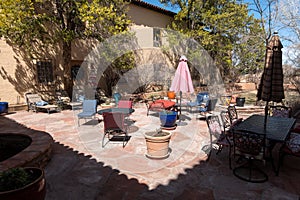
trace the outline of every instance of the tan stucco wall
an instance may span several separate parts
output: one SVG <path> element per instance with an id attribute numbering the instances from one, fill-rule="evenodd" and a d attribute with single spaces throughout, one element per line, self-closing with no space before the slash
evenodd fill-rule
<path id="1" fill-rule="evenodd" d="M 22 103 L 24 102 L 23 95 L 21 92 L 17 92 L 22 88 L 19 88 L 18 83 L 23 77 L 17 75 L 17 70 L 20 71 L 25 64 L 24 63 L 20 57 L 14 53 L 13 49 L 3 40 L 5 39 L 0 39 L 0 95 L 1 101 L 9 102 L 10 103 L 14 104 L 18 103 Z M 25 67 L 24 69 L 24 73 L 26 71 Z M 20 87 L 24 87 L 22 86 L 20 85 Z"/>
<path id="2" fill-rule="evenodd" d="M 131 19 L 134 24 L 138 25 L 142 25 L 146 26 L 153 27 L 167 28 L 168 24 L 169 26 L 170 24 L 173 19 L 171 16 L 165 15 L 161 13 L 153 11 L 154 10 L 147 9 L 136 5 L 130 4 L 129 6 L 128 17 L 129 15 Z"/>

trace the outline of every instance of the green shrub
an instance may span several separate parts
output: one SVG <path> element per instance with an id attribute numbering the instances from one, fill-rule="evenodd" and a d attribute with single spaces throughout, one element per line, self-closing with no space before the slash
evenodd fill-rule
<path id="1" fill-rule="evenodd" d="M 0 192 L 2 192 L 17 189 L 21 188 L 32 182 L 32 177 L 25 169 L 21 168 L 13 168 L 6 171 L 0 173 Z"/>

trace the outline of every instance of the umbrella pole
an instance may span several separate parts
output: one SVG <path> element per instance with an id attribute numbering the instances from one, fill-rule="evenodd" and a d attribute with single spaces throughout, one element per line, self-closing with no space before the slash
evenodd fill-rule
<path id="1" fill-rule="evenodd" d="M 181 115 L 181 107 L 182 95 L 182 91 L 180 91 L 180 117 Z"/>
<path id="2" fill-rule="evenodd" d="M 265 112 L 264 125 L 264 131 L 266 131 L 267 122 L 268 112 L 268 106 L 269 102 L 267 100 L 265 108 Z"/>

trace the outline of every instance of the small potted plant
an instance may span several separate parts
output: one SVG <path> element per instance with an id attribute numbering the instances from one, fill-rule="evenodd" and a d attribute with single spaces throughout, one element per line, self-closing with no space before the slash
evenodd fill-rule
<path id="1" fill-rule="evenodd" d="M 43 170 L 39 168 L 33 167 L 25 167 L 23 168 L 12 168 L 6 171 L 0 172 L 0 199 L 3 200 L 24 199 L 24 197 L 30 197 L 31 200 L 42 200 L 45 198 L 46 190 L 46 185 Z"/>
<path id="2" fill-rule="evenodd" d="M 159 159 L 167 158 L 168 157 L 170 153 L 169 144 L 171 137 L 172 134 L 170 132 L 162 131 L 161 129 L 157 129 L 159 130 L 148 132 L 147 132 L 144 134 L 146 142 L 147 148 L 147 152 L 146 156 L 150 158 Z"/>

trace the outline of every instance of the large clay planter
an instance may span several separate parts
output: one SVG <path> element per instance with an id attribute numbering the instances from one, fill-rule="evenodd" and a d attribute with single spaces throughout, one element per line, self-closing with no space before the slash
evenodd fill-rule
<path id="1" fill-rule="evenodd" d="M 24 169 L 36 178 L 29 184 L 21 188 L 13 190 L 8 191 L 0 192 L 0 199 L 3 200 L 18 200 L 22 199 L 39 200 L 43 200 L 45 199 L 46 191 L 46 184 L 44 175 L 44 171 L 42 169 L 33 167 L 25 167 Z"/>
<path id="2" fill-rule="evenodd" d="M 174 91 L 168 91 L 167 94 L 168 98 L 171 99 L 175 99 L 176 95 Z"/>
<path id="3" fill-rule="evenodd" d="M 172 134 L 169 132 L 163 131 L 158 133 L 157 131 L 153 131 L 151 132 L 147 132 L 145 133 L 145 137 L 147 148 L 147 152 L 146 156 L 150 158 L 159 159 L 167 158 L 169 156 L 170 152 L 169 145 L 170 139 Z"/>

